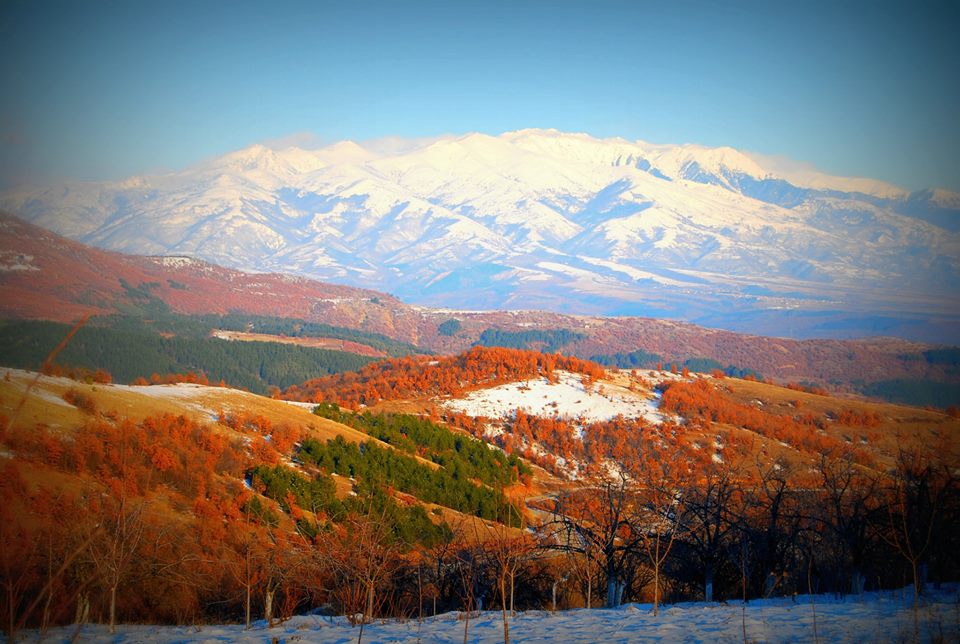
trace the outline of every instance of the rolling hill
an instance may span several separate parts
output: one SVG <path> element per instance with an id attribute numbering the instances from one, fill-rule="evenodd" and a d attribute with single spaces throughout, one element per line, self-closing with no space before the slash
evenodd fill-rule
<path id="1" fill-rule="evenodd" d="M 842 593 L 866 573 L 873 589 L 900 584 L 911 563 L 896 545 L 902 506 L 910 526 L 942 526 L 925 559 L 937 581 L 956 571 L 954 474 L 960 455 L 958 414 L 849 400 L 749 380 L 658 371 L 608 370 L 575 358 L 515 349 L 477 347 L 459 356 L 397 358 L 293 388 L 286 395 L 324 400 L 319 404 L 287 402 L 227 388 L 187 384 L 129 386 L 0 369 L 0 570 L 4 583 L 17 584 L 10 631 L 29 625 L 48 625 L 92 618 L 111 624 L 136 618 L 158 623 L 213 620 L 250 622 L 252 609 L 270 623 L 326 602 L 339 614 L 410 616 L 433 602 L 432 611 L 475 606 L 479 598 L 507 609 L 506 589 L 515 583 L 518 607 L 542 606 L 563 577 L 562 597 L 565 606 L 590 605 L 605 581 L 622 579 L 624 600 L 647 600 L 663 584 L 674 598 L 697 598 L 702 591 L 702 521 L 718 512 L 717 550 L 710 554 L 719 599 L 798 592 L 815 555 L 822 585 Z M 653 583 L 643 541 L 662 523 L 684 519 L 671 554 L 655 563 L 665 580 Z M 606 552 L 594 546 L 615 503 L 624 503 Z M 900 484 L 916 475 L 936 502 L 914 499 Z M 837 521 L 862 521 L 868 536 L 854 543 Z M 657 491 L 666 480 L 669 512 L 651 514 Z M 737 556 L 750 558 L 750 576 L 736 568 Z M 68 598 L 37 610 L 52 591 Z"/>
<path id="2" fill-rule="evenodd" d="M 538 311 L 460 311 L 413 306 L 381 293 L 283 275 L 245 273 L 186 258 L 132 256 L 98 250 L 64 238 L 9 215 L 0 218 L 0 317 L 71 322 L 86 314 L 135 316 L 148 321 L 166 316 L 221 316 L 202 320 L 208 332 L 223 327 L 227 317 L 234 315 L 226 331 L 264 333 L 263 341 L 276 334 L 295 336 L 306 327 L 311 337 L 348 339 L 381 352 L 427 350 L 445 354 L 461 351 L 477 343 L 564 352 L 587 358 L 607 356 L 611 365 L 626 360 L 632 352 L 644 352 L 640 367 L 700 360 L 699 364 L 748 369 L 781 381 L 810 381 L 833 388 L 857 390 L 872 384 L 904 391 L 922 381 L 957 382 L 956 355 L 941 346 L 884 338 L 861 340 L 795 340 L 747 335 L 652 318 L 572 316 Z M 157 331 L 175 335 L 185 325 L 173 322 Z"/>

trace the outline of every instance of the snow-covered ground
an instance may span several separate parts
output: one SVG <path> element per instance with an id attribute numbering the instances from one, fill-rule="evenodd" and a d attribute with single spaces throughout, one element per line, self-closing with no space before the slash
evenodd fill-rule
<path id="1" fill-rule="evenodd" d="M 129 385 L 117 384 L 111 385 L 115 388 L 129 391 L 156 398 L 194 399 L 204 394 L 223 394 L 223 388 L 214 386 L 189 383 L 175 383 L 171 384 Z"/>
<path id="2" fill-rule="evenodd" d="M 607 420 L 621 414 L 626 417 L 642 417 L 656 423 L 662 420 L 657 410 L 657 401 L 621 389 L 605 383 L 596 383 L 590 391 L 586 390 L 578 374 L 557 371 L 558 383 L 552 384 L 542 378 L 506 384 L 491 388 L 472 392 L 462 399 L 443 402 L 448 408 L 474 416 L 485 416 L 489 418 L 506 418 L 519 408 L 532 415 L 565 417 L 571 419 L 582 418 L 587 421 Z"/>
<path id="3" fill-rule="evenodd" d="M 960 636 L 960 596 L 955 589 L 926 598 L 917 612 L 919 637 L 914 638 L 914 616 L 910 592 L 867 593 L 864 597 L 839 600 L 825 596 L 772 599 L 750 601 L 744 608 L 740 602 L 663 605 L 659 616 L 654 616 L 651 604 L 629 604 L 613 610 L 522 611 L 510 620 L 510 638 L 516 642 L 611 643 L 644 642 L 904 642 L 957 641 Z M 110 635 L 104 625 L 86 625 L 79 633 L 78 641 L 110 643 L 131 642 L 242 642 L 356 642 L 361 631 L 342 617 L 299 616 L 269 630 L 262 621 L 248 631 L 237 625 L 215 625 L 183 627 L 143 626 L 120 626 L 116 635 Z M 379 620 L 365 626 L 362 642 L 394 642 L 399 643 L 442 642 L 458 643 L 464 640 L 464 622 L 456 612 L 425 619 L 421 625 L 417 620 Z M 491 610 L 469 620 L 467 642 L 494 644 L 503 641 L 502 615 Z M 50 642 L 68 641 L 77 631 L 73 627 L 54 628 L 43 640 Z M 41 640 L 36 631 L 23 633 L 23 641 L 34 642 Z"/>

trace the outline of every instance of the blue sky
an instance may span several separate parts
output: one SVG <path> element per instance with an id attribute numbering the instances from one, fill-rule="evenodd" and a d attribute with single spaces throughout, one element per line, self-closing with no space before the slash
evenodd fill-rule
<path id="1" fill-rule="evenodd" d="M 960 3 L 812 2 L 497 2 L 204 2 L 4 0 L 0 7 L 0 185 L 56 177 L 111 179 L 166 168 L 176 168 L 256 142 L 308 131 L 325 140 L 411 137 L 480 131 L 493 134 L 526 127 L 546 127 L 655 142 L 721 145 L 808 162 L 827 172 L 882 179 L 909 188 L 936 186 L 960 191 L 960 38 Z"/>

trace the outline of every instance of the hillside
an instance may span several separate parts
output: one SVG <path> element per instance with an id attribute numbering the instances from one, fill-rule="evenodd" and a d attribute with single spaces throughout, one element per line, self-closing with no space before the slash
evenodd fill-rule
<path id="1" fill-rule="evenodd" d="M 407 616 L 420 612 L 507 604 L 505 571 L 513 570 L 518 607 L 543 606 L 552 593 L 550 580 L 565 579 L 560 600 L 568 607 L 628 601 L 769 596 L 769 576 L 777 576 L 776 594 L 801 592 L 810 565 L 820 569 L 822 588 L 856 593 L 862 578 L 874 589 L 900 584 L 912 568 L 897 540 L 902 511 L 909 539 L 921 538 L 928 525 L 940 526 L 924 557 L 932 578 L 941 581 L 960 570 L 955 549 L 960 420 L 957 414 L 875 403 L 735 378 L 667 371 L 608 370 L 577 358 L 515 349 L 477 347 L 459 356 L 404 356 L 307 382 L 284 392 L 311 402 L 282 401 L 232 389 L 188 383 L 132 386 L 109 383 L 105 374 L 80 374 L 81 380 L 0 368 L 0 573 L 18 588 L 10 629 L 71 621 L 66 609 L 105 623 L 135 619 L 174 624 L 189 620 L 248 621 L 258 613 L 268 622 L 326 602 L 339 614 Z M 650 563 L 652 525 L 670 525 L 672 549 Z M 852 541 L 845 527 L 852 520 L 868 529 L 865 540 Z M 37 607 L 55 591 L 71 598 L 43 612 Z M 749 557 L 750 575 L 738 572 L 736 556 Z M 704 529 L 709 531 L 713 550 L 704 550 Z"/>
<path id="2" fill-rule="evenodd" d="M 287 390 L 284 395 L 294 400 L 337 403 L 351 408 L 404 409 L 432 414 L 540 465 L 561 478 L 572 478 L 608 462 L 632 461 L 669 444 L 706 468 L 713 462 L 782 462 L 799 471 L 815 466 L 824 454 L 848 454 L 863 466 L 881 472 L 893 466 L 901 449 L 936 445 L 944 457 L 960 463 L 960 420 L 954 407 L 949 413 L 835 397 L 822 392 L 812 393 L 795 384 L 788 387 L 735 378 L 664 371 L 606 371 L 590 362 L 514 349 L 476 348 L 458 356 L 436 359 L 405 358 L 372 364 L 357 372 L 327 376 Z"/>
<path id="3" fill-rule="evenodd" d="M 745 335 L 683 323 L 645 318 L 607 318 L 540 312 L 478 312 L 429 309 L 411 306 L 383 294 L 281 275 L 243 273 L 184 258 L 137 257 L 92 249 L 7 215 L 0 215 L 0 317 L 74 322 L 84 314 L 133 314 L 153 320 L 160 312 L 190 316 L 218 315 L 217 320 L 205 319 L 206 329 L 223 328 L 229 315 L 234 314 L 225 330 L 289 336 L 297 336 L 305 325 L 317 325 L 307 336 L 360 343 L 359 352 L 398 355 L 386 340 L 407 344 L 405 353 L 419 348 L 450 354 L 484 342 L 522 348 L 556 350 L 586 358 L 601 356 L 616 364 L 642 351 L 641 367 L 705 360 L 740 371 L 748 369 L 781 381 L 810 381 L 833 388 L 859 390 L 872 383 L 900 380 L 904 391 L 922 381 L 958 382 L 957 362 L 935 346 L 892 339 L 848 340 L 796 340 Z M 365 336 L 344 334 L 351 329 Z M 177 328 L 159 330 L 176 334 Z"/>
<path id="4" fill-rule="evenodd" d="M 4 368 L 0 388 L 0 524 L 0 570 L 4 584 L 17 583 L 17 595 L 4 595 L 5 616 L 23 616 L 21 627 L 41 618 L 27 603 L 43 591 L 43 574 L 53 574 L 51 555 L 73 562 L 70 579 L 59 579 L 69 593 L 96 593 L 91 606 L 96 616 L 176 621 L 183 611 L 212 611 L 221 618 L 244 619 L 243 590 L 257 593 L 254 606 L 269 613 L 274 591 L 279 615 L 309 599 L 298 590 L 318 569 L 314 556 L 350 558 L 345 541 L 362 533 L 389 552 L 391 568 L 417 560 L 427 549 L 442 544 L 483 542 L 493 535 L 491 520 L 500 519 L 500 535 L 515 535 L 520 511 L 503 494 L 530 472 L 523 464 L 472 439 L 416 417 L 388 416 L 376 436 L 357 421 L 350 426 L 309 412 L 313 405 L 293 404 L 227 388 L 190 384 L 132 386 L 72 380 Z M 190 585 L 160 602 L 142 601 L 179 585 L 178 579 Z M 68 617 L 62 604 L 41 617 L 61 624 Z M 353 600 L 346 590 L 329 599 L 349 605 Z M 74 562 L 68 553 L 81 542 L 81 558 Z M 410 441 L 390 431 L 409 431 L 418 428 Z M 19 627 L 5 618 L 3 628 L 11 634 Z M 263 599 L 261 583 L 273 578 L 267 588 L 271 598 Z M 114 577 L 103 577 L 102 566 L 112 566 Z M 113 558 L 118 547 L 126 552 L 121 560 Z M 214 609 L 206 604 L 217 596 Z M 122 596 L 111 594 L 120 585 Z"/>

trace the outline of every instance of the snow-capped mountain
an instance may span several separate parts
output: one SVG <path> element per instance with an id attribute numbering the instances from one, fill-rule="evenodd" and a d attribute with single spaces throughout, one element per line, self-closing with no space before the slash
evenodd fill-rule
<path id="1" fill-rule="evenodd" d="M 728 148 L 662 145 L 545 130 L 523 130 L 495 136 L 476 134 L 385 146 L 341 142 L 318 150 L 253 146 L 172 174 L 137 177 L 114 183 L 81 183 L 12 192 L 0 196 L 0 206 L 40 225 L 89 244 L 123 252 L 196 256 L 216 263 L 253 271 L 286 271 L 390 292 L 412 302 L 458 308 L 543 308 L 572 313 L 634 314 L 674 317 L 735 329 L 779 334 L 864 334 L 888 331 L 933 339 L 954 326 L 960 296 L 960 195 L 939 190 L 910 193 L 879 181 L 834 177 L 806 170 L 779 170 L 766 160 Z M 821 326 L 830 317 L 834 328 Z"/>

